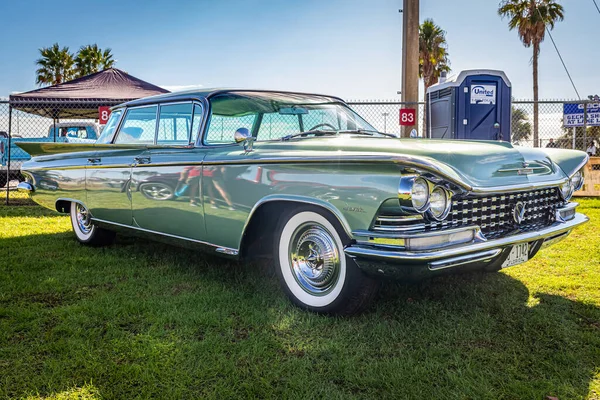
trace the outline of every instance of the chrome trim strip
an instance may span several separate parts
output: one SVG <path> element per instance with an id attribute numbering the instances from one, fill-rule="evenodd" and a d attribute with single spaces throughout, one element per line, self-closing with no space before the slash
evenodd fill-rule
<path id="1" fill-rule="evenodd" d="M 475 237 L 478 237 L 480 230 L 479 226 L 471 225 L 472 226 L 461 227 L 449 229 L 442 229 L 434 231 L 418 233 L 408 233 L 394 234 L 375 232 L 367 230 L 356 230 L 352 232 L 353 237 L 362 237 L 371 238 L 375 237 L 380 238 L 413 238 L 417 239 L 420 238 L 433 237 L 442 235 L 446 235 L 465 232 L 466 231 L 475 231 L 474 233 Z"/>
<path id="2" fill-rule="evenodd" d="M 147 233 L 159 235 L 164 236 L 175 239 L 191 242 L 198 244 L 214 247 L 216 252 L 217 251 L 224 254 L 236 256 L 239 254 L 238 250 L 236 249 L 219 246 L 208 242 L 192 239 L 170 234 L 160 232 L 132 226 L 95 218 L 92 217 L 92 221 L 100 223 L 118 226 L 123 228 L 127 228 L 140 231 Z"/>
<path id="3" fill-rule="evenodd" d="M 517 172 L 525 170 L 536 170 L 540 169 L 547 170 L 551 171 L 549 167 L 544 166 L 542 167 L 534 167 L 518 168 L 504 169 L 500 169 L 496 172 Z"/>
<path id="4" fill-rule="evenodd" d="M 429 270 L 438 270 L 453 267 L 470 263 L 488 261 L 493 258 L 499 255 L 503 251 L 500 249 L 495 249 L 486 251 L 472 254 L 464 255 L 438 261 L 434 261 L 429 263 Z"/>
<path id="5" fill-rule="evenodd" d="M 533 232 L 528 232 L 493 240 L 484 241 L 466 245 L 460 245 L 439 250 L 418 252 L 399 249 L 382 248 L 377 246 L 355 245 L 348 246 L 344 252 L 351 257 L 372 259 L 384 262 L 405 263 L 422 263 L 446 259 L 449 257 L 459 256 L 475 252 L 500 248 L 520 243 L 530 242 L 556 236 L 561 233 L 566 232 L 590 220 L 587 216 L 577 213 L 573 219 L 563 223 L 557 222 L 546 228 Z"/>

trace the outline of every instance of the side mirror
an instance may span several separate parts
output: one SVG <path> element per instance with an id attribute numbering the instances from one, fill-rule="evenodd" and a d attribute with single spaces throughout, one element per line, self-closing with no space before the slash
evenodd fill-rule
<path id="1" fill-rule="evenodd" d="M 247 128 L 240 128 L 235 131 L 234 135 L 234 139 L 236 143 L 241 143 L 243 142 L 244 149 L 247 153 L 248 152 L 252 151 L 252 144 L 257 139 L 253 137 L 250 132 Z"/>

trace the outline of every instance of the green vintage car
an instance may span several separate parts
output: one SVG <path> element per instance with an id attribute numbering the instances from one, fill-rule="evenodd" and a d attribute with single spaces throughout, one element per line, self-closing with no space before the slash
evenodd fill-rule
<path id="1" fill-rule="evenodd" d="M 118 231 L 189 245 L 237 259 L 271 258 L 284 291 L 295 304 L 315 312 L 351 314 L 363 309 L 376 294 L 381 277 L 416 279 L 442 273 L 477 269 L 491 271 L 525 262 L 543 248 L 564 238 L 577 226 L 587 221 L 587 217 L 576 212 L 577 203 L 569 202 L 573 192 L 583 185 L 581 169 L 587 161 L 586 153 L 568 150 L 520 148 L 504 142 L 401 139 L 377 131 L 338 98 L 329 96 L 286 92 L 239 90 L 208 90 L 163 95 L 132 101 L 116 108 L 96 144 L 18 143 L 33 158 L 21 167 L 26 180 L 20 184 L 39 204 L 70 215 L 76 238 L 85 245 L 109 245 Z"/>

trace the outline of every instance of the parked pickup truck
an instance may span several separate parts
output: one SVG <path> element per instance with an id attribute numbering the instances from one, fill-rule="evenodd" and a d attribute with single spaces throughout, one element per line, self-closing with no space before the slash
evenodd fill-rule
<path id="1" fill-rule="evenodd" d="M 0 132 L 0 187 L 4 187 L 9 181 L 15 179 L 22 181 L 20 170 L 22 163 L 32 158 L 29 154 L 16 145 L 19 142 L 43 142 L 92 143 L 96 141 L 101 130 L 101 126 L 93 122 L 64 122 L 51 125 L 48 129 L 48 134 L 44 137 L 26 137 L 14 136 L 11 138 L 10 155 L 10 170 L 8 171 L 7 167 L 9 154 L 8 147 L 8 135 L 4 132 Z"/>

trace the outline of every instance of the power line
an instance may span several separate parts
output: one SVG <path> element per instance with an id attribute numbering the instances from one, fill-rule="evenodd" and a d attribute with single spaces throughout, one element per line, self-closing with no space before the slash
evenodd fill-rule
<path id="1" fill-rule="evenodd" d="M 579 100 L 581 100 L 581 98 L 572 78 L 567 67 L 557 46 L 550 31 L 550 29 L 547 29 L 547 32 L 552 42 L 561 62 L 570 81 Z M 538 12 L 543 22 L 543 17 L 539 9 L 540 8 L 535 7 Z M 595 2 L 596 4 L 596 0 L 592 0 Z"/>
<path id="2" fill-rule="evenodd" d="M 596 1 L 597 0 L 592 0 L 599 14 L 600 14 L 600 9 Z"/>

